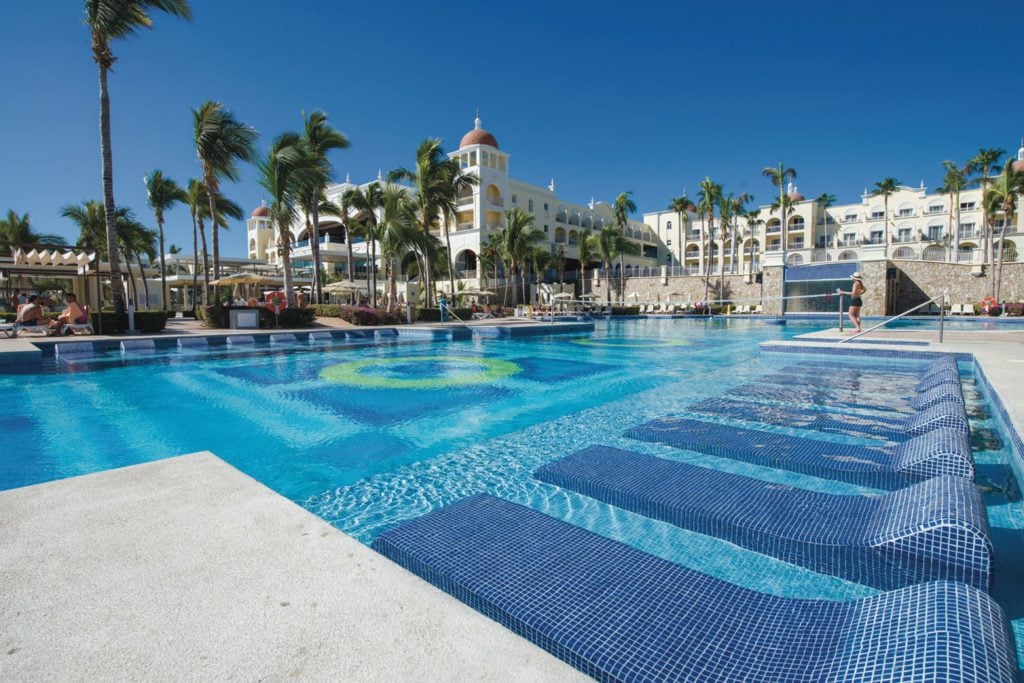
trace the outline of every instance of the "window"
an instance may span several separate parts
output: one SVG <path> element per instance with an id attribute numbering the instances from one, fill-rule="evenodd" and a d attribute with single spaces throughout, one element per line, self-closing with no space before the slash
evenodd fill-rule
<path id="1" fill-rule="evenodd" d="M 672 244 L 672 243 L 671 239 L 667 239 L 669 240 L 666 240 L 666 246 L 671 246 Z"/>
<path id="2" fill-rule="evenodd" d="M 927 210 L 929 214 L 941 213 L 945 207 L 941 204 L 936 204 L 934 205 L 930 205 Z"/>
<path id="3" fill-rule="evenodd" d="M 545 213 L 549 212 L 549 205 L 548 203 L 544 203 L 543 207 Z"/>
<path id="4" fill-rule="evenodd" d="M 898 231 L 897 241 L 902 242 L 910 242 L 912 238 L 912 230 L 909 228 L 901 228 Z"/>
<path id="5" fill-rule="evenodd" d="M 672 223 L 671 221 L 667 221 L 666 224 L 666 232 L 670 232 L 672 228 Z"/>
<path id="6" fill-rule="evenodd" d="M 513 205 L 517 205 L 517 195 L 513 194 L 511 197 L 511 202 Z"/>
<path id="7" fill-rule="evenodd" d="M 929 226 L 928 231 L 928 240 L 932 242 L 937 242 L 942 240 L 942 236 L 943 230 L 942 226 Z"/>
<path id="8" fill-rule="evenodd" d="M 872 211 L 870 218 L 873 220 L 880 220 L 885 218 L 885 214 L 884 211 Z"/>
<path id="9" fill-rule="evenodd" d="M 851 213 L 845 215 L 843 220 L 846 222 L 853 222 L 857 221 L 858 217 L 859 216 L 855 213 Z"/>
<path id="10" fill-rule="evenodd" d="M 532 213 L 534 212 L 534 203 L 532 199 L 531 199 L 529 200 L 528 201 L 528 211 Z"/>
<path id="11" fill-rule="evenodd" d="M 901 208 L 898 213 L 899 217 L 910 217 L 914 215 L 914 212 L 912 208 Z"/>
<path id="12" fill-rule="evenodd" d="M 879 230 L 873 230 L 870 234 L 870 244 L 879 244 L 883 243 L 884 236 L 883 231 Z"/>
<path id="13" fill-rule="evenodd" d="M 960 202 L 960 210 L 974 210 L 976 205 L 974 201 L 968 202 Z"/>
<path id="14" fill-rule="evenodd" d="M 549 225 L 545 224 L 543 227 L 544 234 L 549 232 Z"/>

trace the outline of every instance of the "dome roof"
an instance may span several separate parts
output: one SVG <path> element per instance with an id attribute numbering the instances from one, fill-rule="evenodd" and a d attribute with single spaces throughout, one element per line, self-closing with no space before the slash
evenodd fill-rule
<path id="1" fill-rule="evenodd" d="M 1014 171 L 1019 172 L 1024 172 L 1024 159 L 1020 159 L 1013 162 L 1012 167 Z"/>
<path id="2" fill-rule="evenodd" d="M 789 183 L 787 195 L 790 200 L 794 202 L 798 202 L 805 201 L 805 197 L 803 194 L 799 193 L 796 187 L 793 183 Z"/>
<path id="3" fill-rule="evenodd" d="M 475 125 L 474 129 L 466 133 L 462 138 L 460 142 L 460 148 L 475 145 L 487 145 L 496 148 L 500 148 L 495 137 L 481 126 L 481 120 L 478 113 L 475 121 Z"/>
<path id="4" fill-rule="evenodd" d="M 264 201 L 261 205 L 254 210 L 251 215 L 252 218 L 269 217 L 269 210 L 266 205 Z"/>

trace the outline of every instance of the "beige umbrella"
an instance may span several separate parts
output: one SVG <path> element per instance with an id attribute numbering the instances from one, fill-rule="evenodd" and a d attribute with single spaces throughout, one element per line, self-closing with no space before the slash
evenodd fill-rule
<path id="1" fill-rule="evenodd" d="M 217 280 L 211 281 L 211 285 L 231 285 L 244 284 L 267 285 L 282 285 L 282 279 L 262 275 L 255 273 L 242 272 L 225 276 Z"/>
<path id="2" fill-rule="evenodd" d="M 341 281 L 331 283 L 323 286 L 323 291 L 329 293 L 344 293 L 359 292 L 363 290 L 353 282 Z"/>

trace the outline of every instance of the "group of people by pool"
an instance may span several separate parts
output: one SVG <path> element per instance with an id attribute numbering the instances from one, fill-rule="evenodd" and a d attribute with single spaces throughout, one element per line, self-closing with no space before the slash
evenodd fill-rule
<path id="1" fill-rule="evenodd" d="M 65 294 L 66 307 L 58 316 L 56 320 L 52 320 L 47 316 L 46 304 L 52 302 L 37 294 L 27 295 L 16 289 L 9 300 L 10 310 L 16 311 L 16 324 L 24 328 L 36 328 L 44 330 L 50 335 L 59 335 L 68 324 L 84 324 L 88 322 L 88 311 L 78 303 L 76 295 L 72 293 Z"/>

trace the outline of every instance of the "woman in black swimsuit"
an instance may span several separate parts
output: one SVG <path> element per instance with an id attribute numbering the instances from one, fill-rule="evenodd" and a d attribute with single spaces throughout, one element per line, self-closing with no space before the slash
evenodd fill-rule
<path id="1" fill-rule="evenodd" d="M 855 327 L 854 334 L 862 332 L 860 311 L 863 304 L 862 297 L 866 290 L 863 284 L 861 272 L 857 271 L 850 276 L 853 284 L 851 291 L 846 292 L 839 290 L 839 294 L 846 294 L 851 296 L 850 305 L 848 311 L 848 317 Z"/>

